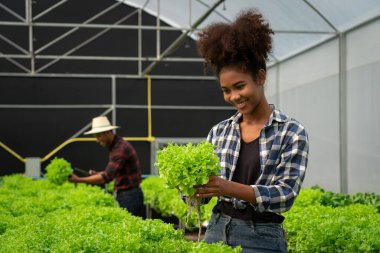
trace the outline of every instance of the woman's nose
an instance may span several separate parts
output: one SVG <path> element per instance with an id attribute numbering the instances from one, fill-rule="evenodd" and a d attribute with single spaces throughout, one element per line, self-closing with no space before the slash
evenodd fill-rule
<path id="1" fill-rule="evenodd" d="M 237 91 L 231 91 L 230 97 L 230 101 L 231 99 L 232 101 L 240 99 L 240 97 L 241 97 L 239 92 Z"/>

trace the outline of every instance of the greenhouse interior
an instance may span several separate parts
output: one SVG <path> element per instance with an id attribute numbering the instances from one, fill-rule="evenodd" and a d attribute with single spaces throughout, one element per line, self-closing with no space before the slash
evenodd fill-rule
<path id="1" fill-rule="evenodd" d="M 380 252 L 380 106 L 375 104 L 380 92 L 380 42 L 380 0 L 85 0 L 0 0 L 0 115 L 2 119 L 0 143 L 0 252 L 345 252 Z M 263 169 L 258 180 L 244 185 L 254 192 L 252 201 L 227 194 L 206 195 L 207 187 L 217 173 L 220 184 L 232 186 L 232 173 L 229 179 L 219 167 L 212 173 L 213 165 L 205 165 L 215 158 L 222 167 L 230 160 L 218 152 L 237 152 L 214 145 L 209 152 L 210 129 L 238 113 L 240 107 L 227 103 L 225 88 L 221 89 L 222 71 L 215 74 L 201 55 L 198 42 L 203 31 L 216 23 L 230 24 L 247 11 L 259 12 L 272 30 L 272 48 L 266 61 L 266 78 L 263 93 L 271 107 L 300 122 L 306 131 L 306 162 L 285 161 L 286 151 L 280 156 L 275 177 L 284 167 L 287 174 L 272 187 L 263 185 Z M 210 244 L 213 221 L 221 202 L 233 203 L 233 214 L 238 213 L 234 200 L 257 212 L 263 212 L 282 217 L 279 227 L 284 248 L 258 250 L 257 246 L 275 238 L 247 238 L 254 248 L 226 239 Z M 138 156 L 141 181 L 137 187 L 143 194 L 143 206 L 136 215 L 119 204 L 119 192 L 130 192 L 120 186 L 122 181 L 108 172 L 120 165 L 110 159 L 113 150 L 99 139 L 117 135 L 122 143 L 133 148 Z M 185 163 L 192 152 L 201 152 L 202 161 L 191 160 L 191 168 L 197 163 L 204 165 L 197 172 L 183 172 L 174 185 L 167 175 Z M 95 119 L 105 115 L 110 127 L 105 134 L 95 131 Z M 207 167 L 211 172 L 188 188 L 180 188 Z M 259 168 L 263 168 L 263 146 L 260 144 Z M 286 166 L 295 166 L 302 175 L 293 175 Z M 221 145 L 229 145 L 231 135 L 217 141 Z M 294 177 L 295 187 L 283 188 Z M 261 187 L 267 189 L 268 196 L 262 194 Z M 79 181 L 86 177 L 97 181 Z M 209 202 L 198 202 L 212 196 Z M 262 142 L 263 129 L 258 139 Z M 135 179 L 128 176 L 127 183 Z M 291 208 L 284 206 L 289 200 Z"/>

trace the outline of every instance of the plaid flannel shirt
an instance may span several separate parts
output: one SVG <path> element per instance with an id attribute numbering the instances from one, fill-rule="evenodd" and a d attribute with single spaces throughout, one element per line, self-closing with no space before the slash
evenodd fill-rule
<path id="1" fill-rule="evenodd" d="M 105 170 L 101 174 L 105 182 L 108 183 L 114 179 L 114 191 L 136 188 L 134 187 L 139 187 L 141 180 L 141 171 L 139 165 L 139 159 L 135 150 L 132 145 L 121 137 L 116 135 L 113 142 L 109 148 L 109 160 Z"/>
<path id="2" fill-rule="evenodd" d="M 250 187 L 252 187 L 256 197 L 256 205 L 251 204 L 257 211 L 262 212 L 266 211 L 278 213 L 284 212 L 290 209 L 298 194 L 305 175 L 308 158 L 308 137 L 304 127 L 300 123 L 277 110 L 271 105 L 273 111 L 268 121 L 264 126 L 260 133 L 259 139 L 260 155 L 260 163 L 261 173 L 256 183 Z M 207 138 L 208 141 L 216 146 L 216 152 L 219 157 L 221 166 L 221 178 L 231 180 L 235 171 L 239 155 L 241 139 L 239 121 L 241 117 L 241 113 L 237 112 L 234 116 L 221 122 L 212 128 Z M 225 197 L 221 196 L 218 200 L 225 199 L 231 199 L 227 196 Z"/>

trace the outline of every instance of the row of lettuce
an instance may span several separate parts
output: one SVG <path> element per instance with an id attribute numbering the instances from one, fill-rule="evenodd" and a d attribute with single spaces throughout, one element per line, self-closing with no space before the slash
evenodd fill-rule
<path id="1" fill-rule="evenodd" d="M 286 218 L 284 222 L 284 227 L 288 232 L 288 252 L 380 252 L 380 196 L 373 193 L 359 193 L 351 195 L 329 192 L 317 187 L 302 189 L 291 210 L 283 214 Z M 163 179 L 156 177 L 144 179 L 142 186 L 145 196 L 145 203 L 164 216 L 176 216 L 181 222 L 186 223 L 186 206 L 178 196 L 178 191 L 174 189 L 168 189 L 165 185 Z M 212 209 L 216 202 L 215 198 L 211 203 L 202 206 L 202 221 L 206 222 L 210 217 Z M 192 216 L 188 226 L 196 226 L 196 217 Z"/>
<path id="2" fill-rule="evenodd" d="M 360 193 L 352 195 L 342 194 L 337 194 L 330 192 L 326 192 L 321 189 L 310 189 L 302 189 L 293 207 L 289 212 L 284 213 L 285 218 L 284 226 L 289 232 L 288 244 L 290 252 L 380 252 L 380 196 L 370 193 L 364 194 Z"/>
<path id="3" fill-rule="evenodd" d="M 0 252 L 168 252 L 239 252 L 241 249 L 232 249 L 222 244 L 208 245 L 203 242 L 197 243 L 186 240 L 181 230 L 175 230 L 172 224 L 167 224 L 160 220 L 143 219 L 132 216 L 119 208 L 110 194 L 105 194 L 101 188 L 87 185 L 65 183 L 61 185 L 52 184 L 49 180 L 34 180 L 18 175 L 0 177 Z M 373 193 L 359 193 L 351 195 L 328 192 L 318 188 L 308 188 L 301 191 L 291 211 L 285 213 L 284 227 L 288 230 L 288 252 L 380 252 L 380 196 Z M 184 225 L 186 222 L 187 206 L 179 197 L 177 190 L 167 188 L 163 179 L 155 176 L 143 180 L 142 186 L 144 193 L 145 203 L 163 216 L 176 216 Z M 217 200 L 213 199 L 209 204 L 201 206 L 202 222 L 207 222 L 211 215 L 211 211 Z M 198 225 L 196 214 L 193 214 L 187 225 L 191 229 Z"/>
<path id="4" fill-rule="evenodd" d="M 33 180 L 20 175 L 13 175 L 0 178 L 0 252 L 4 253 L 11 252 L 208 252 L 240 252 L 240 248 L 233 249 L 220 243 L 211 245 L 203 242 L 198 243 L 187 240 L 183 235 L 183 231 L 174 229 L 172 224 L 167 224 L 158 219 L 143 219 L 131 215 L 127 212 L 119 208 L 110 194 L 105 194 L 101 188 L 82 184 L 63 183 L 62 185 L 53 184 L 48 180 Z"/>

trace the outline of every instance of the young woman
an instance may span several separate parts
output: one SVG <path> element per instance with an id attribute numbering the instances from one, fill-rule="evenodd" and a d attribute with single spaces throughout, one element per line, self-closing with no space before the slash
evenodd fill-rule
<path id="1" fill-rule="evenodd" d="M 289 210 L 298 194 L 305 175 L 308 155 L 308 138 L 305 129 L 300 123 L 269 104 L 265 96 L 264 89 L 266 78 L 266 62 L 272 47 L 272 37 L 273 32 L 260 13 L 254 10 L 248 10 L 240 14 L 232 24 L 218 23 L 209 26 L 198 36 L 198 49 L 207 67 L 211 67 L 218 79 L 225 101 L 236 107 L 237 111 L 232 117 L 221 122 L 212 128 L 207 140 L 216 146 L 216 151 L 220 159 L 221 176 L 212 176 L 207 184 L 197 187 L 196 196 L 204 198 L 218 196 L 218 202 L 215 207 L 205 235 L 205 242 L 210 243 L 222 241 L 231 246 L 241 246 L 244 252 L 286 252 L 287 248 L 284 230 L 281 225 L 284 219 L 281 213 Z"/>

